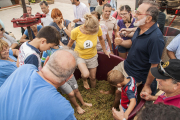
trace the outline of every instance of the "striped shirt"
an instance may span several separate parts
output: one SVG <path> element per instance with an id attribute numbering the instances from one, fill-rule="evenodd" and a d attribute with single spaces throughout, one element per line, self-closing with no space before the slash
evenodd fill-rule
<path id="1" fill-rule="evenodd" d="M 78 21 L 77 24 L 83 24 L 85 20 L 84 17 L 85 14 L 88 13 L 89 13 L 89 9 L 88 8 L 84 3 L 80 2 L 80 4 L 78 6 L 74 5 L 73 4 L 74 15 L 75 19 L 81 19 L 81 21 Z"/>

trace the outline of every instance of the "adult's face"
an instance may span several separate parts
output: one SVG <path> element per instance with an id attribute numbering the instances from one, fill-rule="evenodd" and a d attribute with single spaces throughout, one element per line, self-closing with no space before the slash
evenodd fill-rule
<path id="1" fill-rule="evenodd" d="M 137 20 L 134 22 L 134 25 L 139 27 L 145 24 L 146 23 L 146 19 L 148 14 L 146 13 L 147 9 L 151 6 L 148 4 L 144 4 L 144 3 L 140 5 L 137 10 L 135 16 L 134 14 L 134 18 Z"/>
<path id="2" fill-rule="evenodd" d="M 103 10 L 103 15 L 105 18 L 109 18 L 111 13 L 111 7 L 107 7 L 105 6 Z"/>
<path id="3" fill-rule="evenodd" d="M 27 13 L 30 15 L 31 15 L 32 9 L 29 7 L 25 8 L 27 9 Z"/>
<path id="4" fill-rule="evenodd" d="M 1 59 L 7 59 L 9 56 L 9 47 L 3 47 L 3 49 L 0 53 L 1 55 Z"/>
<path id="5" fill-rule="evenodd" d="M 57 18 L 53 18 L 53 23 L 54 21 L 57 25 L 58 24 L 62 22 L 62 17 L 55 17 Z"/>
<path id="6" fill-rule="evenodd" d="M 122 11 L 120 11 L 119 15 L 122 17 L 123 21 L 128 21 L 129 18 L 130 20 L 130 13 L 128 11 L 124 10 Z"/>
<path id="7" fill-rule="evenodd" d="M 177 85 L 178 84 L 174 84 L 172 80 L 173 79 L 156 79 L 158 83 L 158 88 L 166 93 L 172 93 L 176 90 L 174 89 Z"/>
<path id="8" fill-rule="evenodd" d="M 49 6 L 46 6 L 45 4 L 41 4 L 43 5 L 40 5 L 42 12 L 46 14 L 49 12 Z"/>

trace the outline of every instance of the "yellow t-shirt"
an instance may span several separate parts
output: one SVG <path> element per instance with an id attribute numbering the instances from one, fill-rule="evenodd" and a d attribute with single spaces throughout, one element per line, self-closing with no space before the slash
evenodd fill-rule
<path id="1" fill-rule="evenodd" d="M 98 33 L 92 35 L 84 34 L 80 31 L 80 27 L 81 26 L 77 27 L 71 31 L 71 39 L 76 41 L 76 44 L 75 51 L 77 51 L 79 56 L 80 57 L 84 59 L 89 59 L 95 56 L 97 53 L 96 44 L 97 46 L 97 38 L 98 36 L 102 36 L 102 31 L 100 26 L 99 25 L 99 29 Z"/>

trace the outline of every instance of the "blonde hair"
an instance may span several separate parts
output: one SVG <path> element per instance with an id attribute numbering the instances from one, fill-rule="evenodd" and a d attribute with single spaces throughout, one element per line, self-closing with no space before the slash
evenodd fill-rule
<path id="1" fill-rule="evenodd" d="M 83 25 L 83 30 L 84 30 L 86 34 L 94 34 L 98 32 L 99 30 L 99 23 L 97 18 L 91 14 L 87 13 L 89 14 L 85 14 L 84 17 L 85 19 L 85 23 Z"/>
<path id="2" fill-rule="evenodd" d="M 1 39 L 0 38 L 0 54 L 3 50 L 4 46 L 5 48 L 9 47 L 8 43 L 5 41 Z M 1 58 L 1 54 L 0 55 L 0 59 Z"/>
<path id="3" fill-rule="evenodd" d="M 112 72 L 111 70 L 107 77 L 107 81 L 111 84 L 113 85 L 117 85 L 118 83 L 122 83 L 124 81 L 124 77 L 122 73 L 120 71 L 116 70 L 112 70 Z"/>

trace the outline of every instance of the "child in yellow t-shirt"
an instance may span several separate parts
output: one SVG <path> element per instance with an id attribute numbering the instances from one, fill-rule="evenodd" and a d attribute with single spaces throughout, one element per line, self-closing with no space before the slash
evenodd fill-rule
<path id="1" fill-rule="evenodd" d="M 77 60 L 78 67 L 82 75 L 84 86 L 86 89 L 90 89 L 89 85 L 87 81 L 87 78 L 90 77 L 91 86 L 93 89 L 96 85 L 96 69 L 98 65 L 98 61 L 97 60 L 98 56 L 96 47 L 97 43 L 97 37 L 99 37 L 99 40 L 102 46 L 102 48 L 105 54 L 109 57 L 109 53 L 106 50 L 104 41 L 102 35 L 102 31 L 99 25 L 98 19 L 92 15 L 91 14 L 87 14 L 83 17 L 85 18 L 85 23 L 82 25 L 78 27 L 77 27 L 71 31 L 71 38 L 68 44 L 68 47 L 71 47 L 73 44 L 75 40 L 76 42 L 76 43 L 75 51 L 78 53 L 79 57 Z"/>

